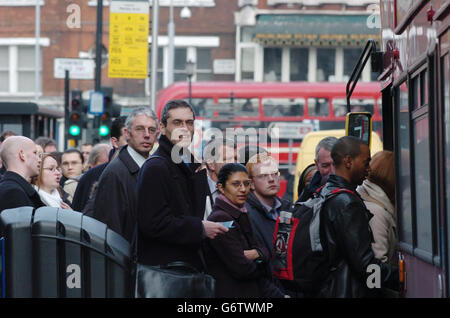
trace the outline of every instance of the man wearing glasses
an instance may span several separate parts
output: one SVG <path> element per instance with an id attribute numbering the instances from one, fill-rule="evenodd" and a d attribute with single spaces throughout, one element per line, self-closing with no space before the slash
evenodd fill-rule
<path id="1" fill-rule="evenodd" d="M 200 253 L 201 243 L 206 237 L 213 239 L 218 235 L 229 230 L 219 223 L 203 220 L 205 209 L 206 195 L 208 186 L 205 169 L 199 170 L 200 164 L 187 149 L 193 139 L 195 115 L 191 105 L 182 100 L 171 100 L 164 106 L 161 115 L 159 146 L 152 157 L 146 162 L 139 173 L 137 188 L 137 214 L 138 220 L 137 253 L 138 262 L 147 265 L 159 265 L 179 261 L 186 262 L 198 269 L 203 269 Z"/>
<path id="2" fill-rule="evenodd" d="M 248 211 L 250 220 L 255 233 L 258 238 L 271 253 L 273 250 L 273 244 L 272 244 L 276 221 L 281 211 L 289 211 L 291 205 L 288 201 L 280 199 L 277 195 L 280 188 L 280 175 L 278 163 L 267 153 L 260 153 L 253 156 L 246 165 L 251 181 L 251 190 L 247 198 L 246 207 Z"/>
<path id="3" fill-rule="evenodd" d="M 74 148 L 70 148 L 64 152 L 61 159 L 61 163 L 62 171 L 64 178 L 61 178 L 60 184 L 62 184 L 65 192 L 69 194 L 68 199 L 71 204 L 73 199 L 73 198 L 78 182 L 81 177 L 83 170 L 84 159 L 82 154 L 79 150 Z"/>
<path id="4" fill-rule="evenodd" d="M 155 114 L 147 107 L 140 107 L 132 111 L 125 121 L 125 126 L 124 133 L 128 144 L 120 148 L 118 156 L 109 163 L 100 177 L 96 195 L 94 201 L 94 208 L 93 217 L 106 224 L 114 231 L 121 235 L 131 243 L 136 223 L 136 188 L 138 173 L 140 169 L 149 156 L 155 142 L 158 133 L 157 128 L 158 120 Z"/>

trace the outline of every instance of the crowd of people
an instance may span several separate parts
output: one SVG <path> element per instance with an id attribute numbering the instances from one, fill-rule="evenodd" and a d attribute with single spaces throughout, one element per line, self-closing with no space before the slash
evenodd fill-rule
<path id="1" fill-rule="evenodd" d="M 204 148 L 203 158 L 197 159 L 187 149 L 194 136 L 195 113 L 190 104 L 181 100 L 173 100 L 166 104 L 159 119 L 147 106 L 134 109 L 128 116 L 115 119 L 112 124 L 110 144 L 83 144 L 79 149 L 71 148 L 58 153 L 56 141 L 41 136 L 35 140 L 6 131 L 1 135 L 0 156 L 2 164 L 0 175 L 0 211 L 21 206 L 49 206 L 81 212 L 106 224 L 136 247 L 137 262 L 147 265 L 162 265 L 180 260 L 213 276 L 216 280 L 215 297 L 299 297 L 272 275 L 273 235 L 281 212 L 292 210 L 293 202 L 277 197 L 280 187 L 280 173 L 277 161 L 264 149 L 248 145 L 238 150 L 233 140 L 210 139 Z M 398 272 L 396 266 L 396 228 L 393 152 L 383 151 L 371 157 L 369 147 L 358 139 L 351 137 L 326 137 L 316 146 L 314 163 L 301 172 L 298 188 L 298 202 L 306 201 L 325 189 L 348 189 L 327 201 L 322 208 L 320 238 L 327 255 L 328 274 L 321 281 L 317 297 L 355 297 L 380 296 L 367 286 L 368 267 L 373 264 L 381 267 L 381 287 L 398 290 Z"/>

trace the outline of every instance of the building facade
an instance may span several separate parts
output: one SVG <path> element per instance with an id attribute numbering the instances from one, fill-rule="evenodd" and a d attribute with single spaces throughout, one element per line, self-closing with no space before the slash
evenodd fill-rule
<path id="1" fill-rule="evenodd" d="M 379 44 L 378 9 L 375 0 L 159 0 L 158 72 L 157 89 L 170 85 L 169 66 L 169 42 L 168 27 L 170 20 L 170 7 L 173 6 L 173 22 L 175 26 L 173 81 L 186 81 L 186 61 L 196 63 L 192 81 L 346 81 L 368 38 L 374 38 Z M 38 101 L 39 105 L 62 108 L 64 103 L 64 79 L 55 78 L 54 70 L 55 58 L 93 58 L 95 50 L 97 0 L 40 0 L 40 35 L 36 40 L 36 0 L 0 0 L 0 101 Z M 101 85 L 114 87 L 114 103 L 127 107 L 149 104 L 150 79 L 124 79 L 108 78 L 108 65 L 106 57 L 102 69 Z M 102 42 L 107 52 L 109 45 L 109 11 L 110 1 L 104 0 Z M 94 89 L 94 80 L 71 80 L 69 88 L 87 91 Z M 374 76 L 368 66 L 361 77 L 363 81 L 374 80 Z M 36 60 L 36 41 L 39 43 L 39 54 Z M 150 20 L 149 51 L 152 43 Z M 36 66 L 39 70 L 36 88 Z M 153 0 L 150 0 L 150 18 Z"/>

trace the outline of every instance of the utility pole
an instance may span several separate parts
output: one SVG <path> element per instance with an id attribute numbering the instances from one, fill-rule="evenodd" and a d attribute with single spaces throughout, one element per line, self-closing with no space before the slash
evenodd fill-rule
<path id="1" fill-rule="evenodd" d="M 40 5 L 39 0 L 36 0 L 35 19 L 35 36 L 36 40 L 35 47 L 35 102 L 38 103 L 39 97 L 39 93 L 40 79 L 39 75 L 40 63 Z"/>
<path id="2" fill-rule="evenodd" d="M 156 113 L 156 88 L 157 74 L 158 52 L 158 30 L 159 16 L 158 18 L 159 12 L 159 0 L 152 0 L 152 39 L 151 62 L 151 107 Z"/>
<path id="3" fill-rule="evenodd" d="M 69 106 L 70 82 L 70 78 L 69 71 L 65 69 L 65 79 L 64 83 L 65 83 L 64 87 L 65 91 L 64 100 L 64 151 L 67 147 L 68 145 L 69 133 L 68 135 L 69 126 L 68 128 L 69 116 L 70 111 Z"/>
<path id="4" fill-rule="evenodd" d="M 173 12 L 173 0 L 171 0 L 170 3 L 170 15 L 168 27 L 168 41 L 169 39 L 168 46 L 168 68 L 167 85 L 171 85 L 173 83 L 174 79 L 174 48 L 175 28 Z"/>
<path id="5" fill-rule="evenodd" d="M 95 65 L 96 63 L 95 74 L 95 92 L 100 91 L 101 83 L 101 72 L 102 50 L 102 28 L 103 20 L 102 22 L 103 4 L 103 0 L 97 0 L 97 17 L 96 38 L 96 42 L 95 46 L 96 50 Z"/>
<path id="6" fill-rule="evenodd" d="M 100 92 L 101 86 L 101 73 L 102 51 L 102 39 L 103 9 L 103 0 L 97 0 L 97 19 L 96 36 L 95 53 L 96 51 L 95 62 L 95 85 L 94 92 Z M 100 116 L 96 115 L 93 122 L 93 128 L 98 128 L 100 125 Z"/>

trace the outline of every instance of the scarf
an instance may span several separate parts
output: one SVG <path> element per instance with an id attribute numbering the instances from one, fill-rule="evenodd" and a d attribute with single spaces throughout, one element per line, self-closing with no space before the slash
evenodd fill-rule
<path id="1" fill-rule="evenodd" d="M 60 208 L 61 206 L 62 199 L 57 189 L 54 189 L 52 193 L 51 194 L 41 189 L 39 189 L 35 186 L 34 186 L 40 197 L 42 202 L 47 206 Z"/>
<path id="2" fill-rule="evenodd" d="M 227 198 L 222 194 L 221 194 L 216 198 L 220 199 L 219 198 L 223 201 L 227 203 L 236 209 L 243 213 L 247 213 L 247 210 L 244 205 L 240 207 L 234 204 Z"/>
<path id="3" fill-rule="evenodd" d="M 358 187 L 357 191 L 361 196 L 363 200 L 373 202 L 378 204 L 382 206 L 386 210 L 396 219 L 395 214 L 395 210 L 393 205 L 384 191 L 377 184 L 373 183 L 366 179 L 364 180 L 362 185 Z"/>

